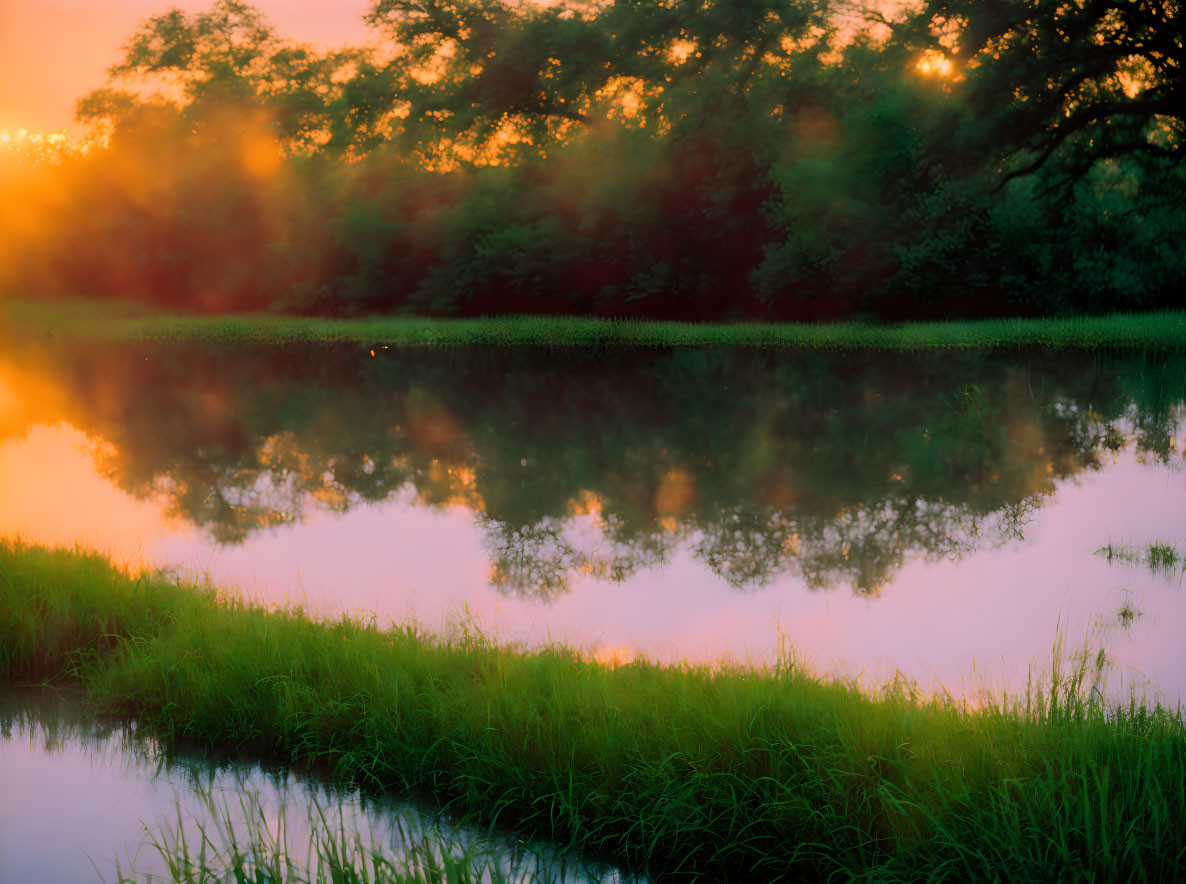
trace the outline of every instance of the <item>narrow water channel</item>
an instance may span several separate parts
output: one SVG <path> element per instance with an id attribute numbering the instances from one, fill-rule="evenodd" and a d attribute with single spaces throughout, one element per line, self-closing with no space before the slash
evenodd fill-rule
<path id="1" fill-rule="evenodd" d="M 328 835 L 349 845 L 363 845 L 358 854 L 372 863 L 375 854 L 398 869 L 424 868 L 425 860 L 466 859 L 483 880 L 574 882 L 642 882 L 602 864 L 581 861 L 542 844 L 525 847 L 509 837 L 484 834 L 452 823 L 423 805 L 334 788 L 309 777 L 263 767 L 257 763 L 212 758 L 196 751 L 163 751 L 155 741 L 135 737 L 133 728 L 83 721 L 69 703 L 55 697 L 0 690 L 0 883 L 51 882 L 57 884 L 172 881 L 175 865 L 187 857 L 216 872 L 225 871 L 231 844 L 264 846 L 266 857 L 282 856 L 310 880 L 318 880 L 319 858 L 313 842 Z M 222 880 L 219 873 L 202 880 Z"/>

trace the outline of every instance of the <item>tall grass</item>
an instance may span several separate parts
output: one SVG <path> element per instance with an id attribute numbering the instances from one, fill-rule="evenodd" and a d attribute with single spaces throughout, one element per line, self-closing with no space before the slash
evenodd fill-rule
<path id="1" fill-rule="evenodd" d="M 821 679 L 799 666 L 790 650 L 763 671 L 731 666 L 658 666 L 642 660 L 613 669 L 560 646 L 533 651 L 497 645 L 470 627 L 434 637 L 409 624 L 384 629 L 350 620 L 319 624 L 298 610 L 267 611 L 210 589 L 123 575 L 100 557 L 9 545 L 0 547 L 0 677 L 11 680 L 55 679 L 80 684 L 97 708 L 134 716 L 159 734 L 248 748 L 294 762 L 324 765 L 342 780 L 383 788 L 432 790 L 458 814 L 554 838 L 584 851 L 608 854 L 670 880 L 1181 880 L 1186 867 L 1186 731 L 1180 711 L 1136 700 L 1112 707 L 1091 686 L 1092 662 L 1085 654 L 1066 670 L 1056 666 L 1021 698 L 989 698 L 976 707 L 922 693 L 902 679 L 871 695 L 849 682 Z"/>
<path id="2" fill-rule="evenodd" d="M 483 882 L 487 884 L 625 884 L 637 881 L 604 864 L 566 855 L 549 844 L 531 844 L 457 825 L 431 807 L 412 802 L 376 800 L 313 779 L 295 778 L 284 767 L 267 770 L 239 759 L 193 751 L 191 746 L 165 747 L 132 725 L 107 718 L 94 720 L 65 691 L 36 689 L 10 690 L 0 683 L 0 759 L 7 741 L 34 743 L 50 756 L 81 750 L 89 764 L 111 769 L 94 783 L 80 784 L 80 797 L 93 807 L 95 798 L 118 784 L 118 774 L 136 770 L 149 774 L 156 790 L 158 776 L 173 788 L 173 811 L 150 822 L 140 819 L 140 836 L 106 859 L 102 852 L 88 854 L 96 881 L 145 884 L 152 882 L 287 882 L 291 884 L 331 881 L 343 884 L 397 884 L 401 882 Z M 12 797 L 0 792 L 0 812 L 21 812 Z M 39 845 L 26 845 L 26 865 L 33 865 Z M 76 833 L 64 832 L 65 847 Z"/>
<path id="3" fill-rule="evenodd" d="M 1095 555 L 1105 558 L 1109 563 L 1117 561 L 1125 564 L 1143 566 L 1155 574 L 1171 575 L 1180 570 L 1186 570 L 1186 553 L 1180 552 L 1173 544 L 1162 541 L 1152 541 L 1146 544 L 1114 543 L 1110 542 L 1096 550 Z"/>
<path id="4" fill-rule="evenodd" d="M 234 800 L 205 791 L 199 796 L 204 806 L 201 816 L 186 813 L 178 803 L 175 820 L 145 829 L 145 841 L 134 857 L 147 848 L 167 872 L 167 878 L 143 870 L 144 863 L 115 861 L 116 884 L 144 884 L 164 880 L 186 884 L 322 884 L 469 884 L 560 884 L 565 876 L 529 856 L 509 857 L 507 852 L 479 842 L 467 843 L 429 831 L 414 833 L 398 828 L 390 845 L 372 833 L 351 827 L 316 803 L 309 809 L 308 819 L 291 821 L 287 807 L 273 808 L 259 793 L 238 793 Z M 308 832 L 291 833 L 307 826 Z"/>
<path id="5" fill-rule="evenodd" d="M 714 345 L 771 348 L 915 350 L 930 349 L 1008 349 L 1028 347 L 1063 349 L 1181 349 L 1186 347 L 1186 313 L 1178 312 L 1030 319 L 995 319 L 882 325 L 854 322 L 830 324 L 700 323 L 532 315 L 452 319 L 388 316 L 342 319 L 264 314 L 216 316 L 173 315 L 126 303 L 85 301 L 43 302 L 17 300 L 3 305 L 3 324 L 12 334 L 180 342 L 297 344 L 311 342 L 350 342 L 372 346 L 410 346 L 684 347 Z"/>

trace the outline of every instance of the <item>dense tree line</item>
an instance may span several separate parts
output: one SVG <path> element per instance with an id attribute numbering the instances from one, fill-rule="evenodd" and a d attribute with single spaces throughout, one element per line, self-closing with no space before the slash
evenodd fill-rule
<path id="1" fill-rule="evenodd" d="M 9 259 L 8 287 L 124 297 L 204 310 L 275 308 L 307 312 L 569 312 L 697 318 L 909 317 L 1150 309 L 1172 305 L 1186 283 L 1186 123 L 1180 2 L 1076 0 L 939 1 L 859 8 L 836 0 L 568 0 L 548 5 L 512 0 L 373 0 L 367 18 L 375 38 L 365 46 L 322 52 L 284 40 L 248 3 L 220 0 L 206 13 L 168 12 L 148 20 L 130 39 L 108 85 L 79 101 L 78 117 L 106 138 L 106 146 L 37 170 L 43 181 L 22 198 L 40 222 L 19 228 L 25 239 Z"/>

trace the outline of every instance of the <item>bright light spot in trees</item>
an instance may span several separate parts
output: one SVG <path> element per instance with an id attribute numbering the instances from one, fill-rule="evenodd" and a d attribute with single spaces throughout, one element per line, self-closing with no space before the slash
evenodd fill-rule
<path id="1" fill-rule="evenodd" d="M 953 62 L 939 51 L 931 50 L 922 56 L 916 65 L 916 69 L 922 73 L 927 74 L 946 77 L 951 75 L 953 71 Z"/>
<path id="2" fill-rule="evenodd" d="M 241 150 L 241 157 L 245 170 L 250 174 L 259 178 L 269 177 L 279 170 L 283 162 L 283 155 L 277 142 L 274 138 L 262 133 L 257 133 L 245 138 Z"/>
<path id="3" fill-rule="evenodd" d="M 69 136 L 65 131 L 50 133 L 33 132 L 23 127 L 15 130 L 0 131 L 0 144 L 7 150 L 34 162 L 61 160 L 69 156 L 85 154 L 95 147 L 106 147 L 107 138 L 102 134 L 78 138 Z"/>
<path id="4" fill-rule="evenodd" d="M 668 51 L 668 57 L 671 62 L 677 64 L 682 64 L 696 51 L 697 45 L 693 40 L 681 39 L 672 44 Z"/>

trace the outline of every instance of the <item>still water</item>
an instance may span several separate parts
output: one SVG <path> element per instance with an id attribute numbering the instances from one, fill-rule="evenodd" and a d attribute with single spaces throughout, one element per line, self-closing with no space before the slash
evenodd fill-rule
<path id="1" fill-rule="evenodd" d="M 563 639 L 611 661 L 642 655 L 663 660 L 769 659 L 788 641 L 818 669 L 878 683 L 898 672 L 966 697 L 981 688 L 1021 690 L 1032 664 L 1049 664 L 1054 642 L 1107 648 L 1112 691 L 1153 690 L 1174 703 L 1186 687 L 1186 591 L 1181 573 L 1110 563 L 1094 552 L 1109 542 L 1186 544 L 1186 356 L 1161 354 L 835 354 L 704 351 L 390 350 L 348 346 L 287 348 L 49 344 L 0 356 L 0 536 L 100 549 L 129 564 L 203 575 L 269 603 L 297 601 L 323 613 L 359 612 L 385 622 L 413 617 L 430 628 L 463 616 L 504 639 L 534 644 Z"/>
<path id="2" fill-rule="evenodd" d="M 422 805 L 336 789 L 296 774 L 175 749 L 165 754 L 155 742 L 136 736 L 133 728 L 83 721 L 59 698 L 10 693 L 0 692 L 0 883 L 173 881 L 168 860 L 184 855 L 197 860 L 205 839 L 205 867 L 221 874 L 232 837 L 243 849 L 252 844 L 285 846 L 280 855 L 304 873 L 321 868 L 310 842 L 327 835 L 363 846 L 397 868 L 415 869 L 416 858 L 470 857 L 475 872 L 496 870 L 508 881 L 546 880 L 616 884 L 636 881 L 602 864 L 583 862 L 539 844 L 528 851 L 509 838 L 480 834 L 456 825 Z M 176 849 L 182 836 L 190 849 Z M 200 880 L 225 880 L 214 873 Z"/>

